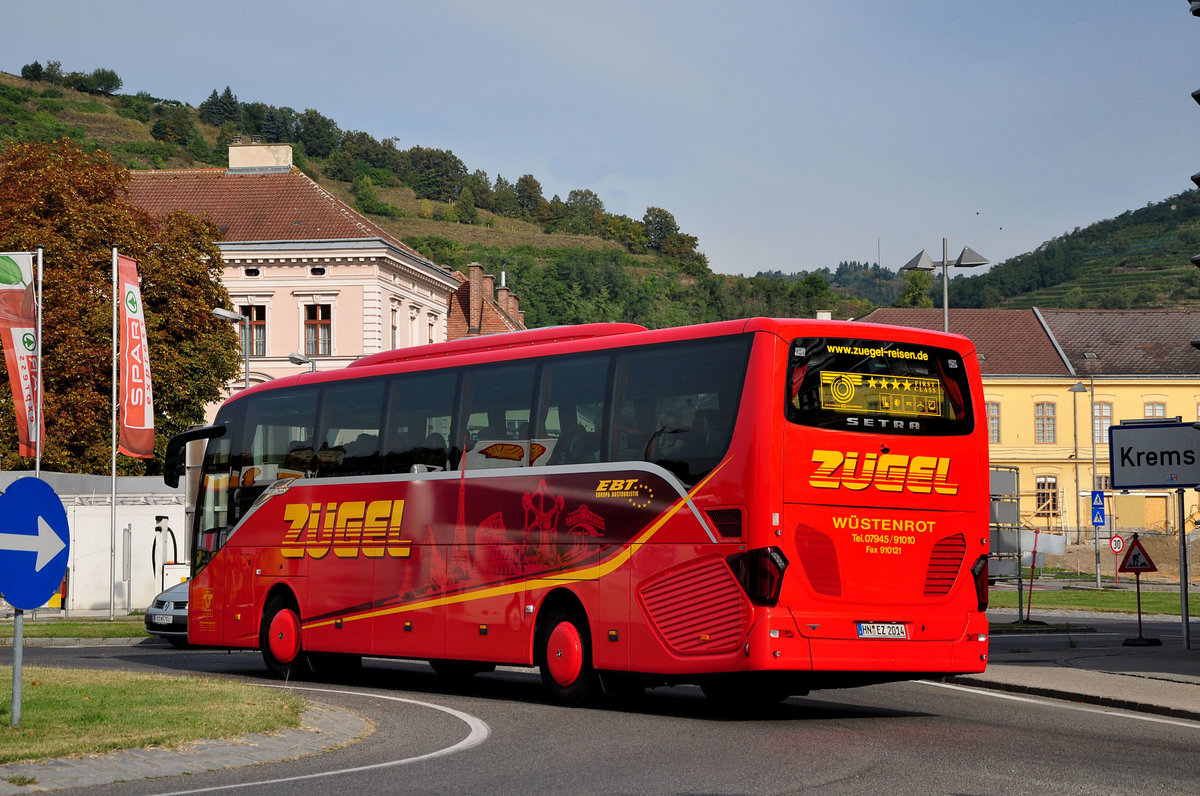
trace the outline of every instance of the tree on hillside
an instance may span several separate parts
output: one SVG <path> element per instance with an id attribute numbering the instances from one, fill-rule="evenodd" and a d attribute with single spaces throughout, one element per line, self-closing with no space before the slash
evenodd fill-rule
<path id="1" fill-rule="evenodd" d="M 574 189 L 569 192 L 566 202 L 567 214 L 565 229 L 571 233 L 592 235 L 597 234 L 601 228 L 605 213 L 603 203 L 599 196 L 589 189 Z"/>
<path id="2" fill-rule="evenodd" d="M 517 195 L 513 184 L 498 174 L 496 178 L 492 192 L 493 196 L 492 209 L 495 213 L 507 217 L 517 217 L 520 213 L 520 207 L 517 200 Z"/>
<path id="3" fill-rule="evenodd" d="M 449 202 L 455 199 L 461 182 L 467 175 L 466 165 L 451 151 L 414 146 L 404 153 L 407 160 L 408 172 L 406 180 L 418 198 L 426 198 L 437 201 Z"/>
<path id="4" fill-rule="evenodd" d="M 28 251 L 42 244 L 45 264 L 43 366 L 46 436 L 43 465 L 51 470 L 104 474 L 110 468 L 111 342 L 111 246 L 137 260 L 149 340 L 156 415 L 156 460 L 119 459 L 119 467 L 125 475 L 158 469 L 168 436 L 204 420 L 204 406 L 220 397 L 225 382 L 238 372 L 238 346 L 231 326 L 211 315 L 212 307 L 228 305 L 229 296 L 217 279 L 223 262 L 214 242 L 220 233 L 208 222 L 179 212 L 159 221 L 127 202 L 128 173 L 102 152 L 84 153 L 68 141 L 12 145 L 0 155 L 0 251 Z M 31 467 L 31 462 L 18 457 L 12 397 L 6 388 L 0 398 L 0 467 L 7 470 Z M 7 384 L 8 374 L 0 361 L 0 380 Z"/>
<path id="5" fill-rule="evenodd" d="M 296 139 L 303 143 L 307 156 L 322 158 L 326 157 L 340 144 L 342 133 L 336 122 L 313 109 L 306 109 L 297 119 Z"/>
<path id="6" fill-rule="evenodd" d="M 463 187 L 456 203 L 456 209 L 458 222 L 461 223 L 474 225 L 479 223 L 479 218 L 476 206 L 473 192 L 469 186 Z"/>
<path id="7" fill-rule="evenodd" d="M 216 89 L 213 89 L 209 96 L 202 102 L 198 105 L 197 110 L 201 120 L 213 126 L 219 126 L 222 121 L 220 110 L 220 97 Z"/>
<path id="8" fill-rule="evenodd" d="M 264 114 L 260 128 L 260 132 L 265 143 L 280 143 L 286 141 L 286 132 L 280 117 L 278 109 L 274 107 L 268 107 Z"/>
<path id="9" fill-rule="evenodd" d="M 900 295 L 892 306 L 899 308 L 929 308 L 935 306 L 929 295 L 933 280 L 932 271 L 904 271 L 903 284 Z"/>
<path id="10" fill-rule="evenodd" d="M 36 61 L 22 66 L 20 74 L 23 79 L 34 81 L 39 81 L 43 79 L 43 68 L 40 62 Z"/>
<path id="11" fill-rule="evenodd" d="M 525 174 L 518 179 L 515 185 L 517 203 L 523 216 L 536 219 L 545 201 L 541 184 L 532 174 Z"/>
<path id="12" fill-rule="evenodd" d="M 656 207 L 648 207 L 643 218 L 645 229 L 646 246 L 653 250 L 660 250 L 665 242 L 672 236 L 679 234 L 680 229 L 673 215 L 667 210 Z"/>

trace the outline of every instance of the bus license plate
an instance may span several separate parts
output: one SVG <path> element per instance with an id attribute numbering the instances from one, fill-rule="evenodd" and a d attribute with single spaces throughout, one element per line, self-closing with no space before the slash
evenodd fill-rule
<path id="1" fill-rule="evenodd" d="M 173 617 L 166 615 L 154 615 L 152 618 L 152 623 L 157 624 L 163 624 L 168 625 L 173 623 Z"/>
<path id="2" fill-rule="evenodd" d="M 886 639 L 907 639 L 906 626 L 902 623 L 869 623 L 859 622 L 857 626 L 859 638 Z"/>

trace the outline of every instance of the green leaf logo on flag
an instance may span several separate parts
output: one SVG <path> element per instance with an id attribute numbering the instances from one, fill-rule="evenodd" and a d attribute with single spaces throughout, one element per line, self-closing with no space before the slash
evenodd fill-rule
<path id="1" fill-rule="evenodd" d="M 23 276 L 21 268 L 13 258 L 5 255 L 0 255 L 0 284 L 24 284 Z"/>
<path id="2" fill-rule="evenodd" d="M 22 344 L 25 349 L 30 352 L 34 351 L 36 342 L 35 336 L 31 333 L 25 333 L 22 337 Z"/>
<path id="3" fill-rule="evenodd" d="M 126 305 L 130 313 L 135 314 L 138 312 L 138 303 L 135 291 L 131 290 L 127 292 L 126 301 Z"/>

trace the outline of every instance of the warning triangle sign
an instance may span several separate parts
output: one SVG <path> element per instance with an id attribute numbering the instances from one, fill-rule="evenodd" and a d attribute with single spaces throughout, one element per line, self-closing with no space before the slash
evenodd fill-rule
<path id="1" fill-rule="evenodd" d="M 1105 513 L 1102 511 L 1098 511 L 1093 513 L 1093 525 L 1101 526 L 1105 524 Z"/>
<path id="2" fill-rule="evenodd" d="M 1122 572 L 1154 572 L 1158 569 L 1146 552 L 1136 535 L 1132 540 L 1118 569 Z"/>
<path id="3" fill-rule="evenodd" d="M 1092 491 L 1092 508 L 1104 508 L 1105 505 L 1103 492 L 1097 491 Z"/>

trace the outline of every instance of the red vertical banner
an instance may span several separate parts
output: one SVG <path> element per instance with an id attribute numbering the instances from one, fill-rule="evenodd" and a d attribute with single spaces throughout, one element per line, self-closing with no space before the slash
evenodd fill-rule
<path id="1" fill-rule="evenodd" d="M 37 399 L 39 361 L 37 339 L 37 323 L 32 253 L 0 253 L 0 342 L 3 346 L 13 399 L 20 455 L 31 458 L 37 456 L 37 442 L 43 430 L 38 424 Z"/>
<path id="2" fill-rule="evenodd" d="M 123 255 L 118 255 L 118 285 L 120 301 L 121 330 L 120 339 L 120 422 L 118 452 L 132 457 L 149 458 L 154 457 L 154 425 L 152 388 L 147 335 L 135 260 Z"/>

